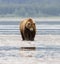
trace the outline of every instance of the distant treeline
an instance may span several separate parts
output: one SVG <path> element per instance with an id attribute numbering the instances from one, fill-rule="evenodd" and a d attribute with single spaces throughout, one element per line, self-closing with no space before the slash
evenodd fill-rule
<path id="1" fill-rule="evenodd" d="M 41 17 L 45 16 L 43 17 L 48 16 L 60 16 L 60 0 L 0 0 L 0 16 L 2 17 L 6 17 L 10 16 L 15 17 L 13 16 L 18 17 Z"/>

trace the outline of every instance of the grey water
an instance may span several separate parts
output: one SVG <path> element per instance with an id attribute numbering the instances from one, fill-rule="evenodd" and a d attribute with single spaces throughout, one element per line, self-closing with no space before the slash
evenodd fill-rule
<path id="1" fill-rule="evenodd" d="M 60 21 L 54 21 L 56 22 L 50 21 L 52 22 L 48 21 L 50 22 L 45 21 L 41 22 L 43 21 L 36 21 L 37 31 L 37 35 L 50 35 L 48 34 L 56 35 L 60 35 L 60 28 L 59 30 L 60 26 Z M 20 22 L 18 21 L 0 21 L 0 35 L 20 35 L 19 26 Z M 38 58 L 42 58 L 46 56 L 50 56 L 56 58 L 54 57 L 59 58 L 60 58 L 60 46 L 56 46 L 58 45 L 54 46 L 51 45 L 47 46 L 46 45 L 44 46 L 40 47 L 42 46 L 36 47 L 36 50 L 34 51 L 40 51 L 36 53 L 34 57 Z M 13 46 L 0 46 L 0 58 L 3 57 L 8 57 L 6 56 L 11 57 L 20 57 L 20 54 L 18 52 L 20 51 L 20 47 L 16 46 L 15 47 Z M 41 27 L 42 24 L 42 29 Z M 44 26 L 44 27 L 43 28 L 43 26 Z M 46 26 L 48 27 L 45 27 Z M 52 26 L 52 27 L 51 28 L 51 26 Z M 16 51 L 17 51 L 17 52 L 16 53 Z M 30 51 L 29 50 L 29 52 L 30 52 Z"/>
<path id="2" fill-rule="evenodd" d="M 47 22 L 49 21 L 42 21 L 44 22 L 40 21 L 36 21 L 36 26 L 37 32 L 36 30 L 37 33 L 35 34 L 40 35 L 50 35 L 48 34 L 56 35 L 60 35 L 60 21 L 54 21 L 56 22 L 52 21 Z M 12 35 L 12 34 L 16 35 L 20 35 L 20 32 L 19 27 L 20 21 L 0 21 L 0 34 L 6 35 L 10 35 L 8 34 Z"/>
<path id="3" fill-rule="evenodd" d="M 42 58 L 46 57 L 46 58 L 50 56 L 52 59 L 52 57 L 55 58 L 60 58 L 60 46 L 56 46 L 56 44 L 54 47 L 50 46 L 45 46 L 41 47 L 40 45 L 40 47 L 36 47 L 36 49 L 32 51 L 36 52 L 34 53 L 35 55 L 32 57 L 38 58 Z M 13 46 L 0 46 L 0 58 L 3 57 L 3 58 L 6 57 L 21 57 L 19 52 L 22 51 L 23 53 L 23 50 L 21 50 L 21 47 Z M 28 53 L 29 52 L 31 56 L 32 54 L 30 49 L 30 51 L 26 50 L 25 53 Z M 36 53 L 37 54 L 35 54 L 35 53 Z"/>

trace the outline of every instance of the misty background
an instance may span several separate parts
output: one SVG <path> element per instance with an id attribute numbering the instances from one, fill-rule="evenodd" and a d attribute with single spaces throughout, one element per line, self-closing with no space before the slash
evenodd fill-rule
<path id="1" fill-rule="evenodd" d="M 60 0 L 0 0 L 0 17 L 50 17 L 53 16 L 51 17 L 56 16 L 60 16 Z"/>

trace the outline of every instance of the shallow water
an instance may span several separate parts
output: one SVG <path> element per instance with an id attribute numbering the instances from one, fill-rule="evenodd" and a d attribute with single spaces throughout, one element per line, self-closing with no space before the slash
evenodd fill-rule
<path id="1" fill-rule="evenodd" d="M 46 58 L 46 59 L 51 58 L 52 60 L 52 58 L 56 59 L 54 58 L 60 59 L 60 46 L 54 46 L 56 47 L 49 46 L 51 47 L 47 46 L 41 46 L 43 47 L 39 46 L 41 47 L 36 47 L 36 49 L 31 51 L 32 50 L 27 49 L 24 51 L 25 50 L 21 50 L 21 47 L 13 46 L 0 46 L 0 58 L 3 58 L 4 60 L 4 57 L 14 57 L 12 58 L 17 57 L 31 57 L 29 56 L 37 58 L 42 58 L 40 59 Z M 47 58 L 47 57 L 48 57 L 49 58 Z"/>
<path id="2" fill-rule="evenodd" d="M 52 22 L 48 21 L 50 22 L 46 21 L 36 21 L 37 34 L 40 35 L 46 35 L 50 34 L 55 35 L 60 35 L 60 21 L 54 21 L 56 22 L 50 21 Z M 0 34 L 8 35 L 9 34 L 19 35 L 20 33 L 19 29 L 19 25 L 20 21 L 0 21 Z"/>
<path id="3" fill-rule="evenodd" d="M 58 21 L 52 22 L 54 21 L 48 22 L 47 21 L 45 22 L 46 21 L 40 22 L 41 21 L 36 21 L 37 30 L 37 34 L 38 36 L 34 39 L 36 40 L 32 42 L 26 41 L 22 41 L 20 35 L 19 37 L 20 33 L 19 28 L 19 23 L 21 22 L 17 21 L 10 21 L 12 22 L 8 21 L 10 22 L 6 21 L 0 21 L 0 64 L 13 64 L 11 63 L 17 64 L 21 64 L 19 63 L 23 64 L 27 63 L 25 64 L 41 64 L 39 63 L 44 64 L 60 64 L 60 21 L 56 22 Z M 24 46 L 27 47 L 25 46 L 31 47 L 29 46 L 33 47 L 36 47 L 36 49 L 34 50 L 25 49 L 27 50 L 21 50 L 21 46 L 24 47 Z"/>

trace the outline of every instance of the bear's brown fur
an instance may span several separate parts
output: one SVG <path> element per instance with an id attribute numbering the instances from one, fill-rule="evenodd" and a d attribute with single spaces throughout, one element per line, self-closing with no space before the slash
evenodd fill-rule
<path id="1" fill-rule="evenodd" d="M 30 41 L 28 40 L 33 41 L 36 33 L 36 26 L 34 22 L 31 18 L 27 18 L 29 19 L 24 19 L 22 22 L 21 20 L 20 27 L 19 26 L 22 37 L 23 40 L 27 40 Z"/>

